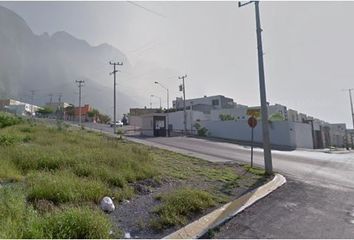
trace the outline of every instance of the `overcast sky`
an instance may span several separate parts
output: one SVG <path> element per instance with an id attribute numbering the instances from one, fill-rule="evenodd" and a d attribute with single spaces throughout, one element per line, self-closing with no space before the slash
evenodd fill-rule
<path id="1" fill-rule="evenodd" d="M 158 80 L 170 89 L 171 99 L 180 96 L 178 74 L 187 74 L 186 85 L 186 98 L 191 98 L 220 94 L 233 98 L 238 103 L 248 105 L 259 105 L 258 75 L 254 7 L 250 5 L 239 9 L 236 1 L 231 2 L 44 2 L 0 2 L 0 5 L 10 8 L 24 18 L 35 34 L 52 33 L 63 30 L 94 45 L 109 43 L 125 53 L 133 66 L 147 66 L 140 78 L 144 78 L 148 85 L 134 85 L 134 77 L 124 89 L 129 95 L 130 88 L 134 94 L 146 95 L 146 105 L 148 105 L 150 93 L 164 97 L 164 92 L 151 83 Z M 354 2 L 261 2 L 261 9 L 267 94 L 268 101 L 272 104 L 278 103 L 332 123 L 343 122 L 352 127 L 348 92 L 340 91 L 344 88 L 354 87 Z M 138 3 L 142 8 L 133 4 Z"/>

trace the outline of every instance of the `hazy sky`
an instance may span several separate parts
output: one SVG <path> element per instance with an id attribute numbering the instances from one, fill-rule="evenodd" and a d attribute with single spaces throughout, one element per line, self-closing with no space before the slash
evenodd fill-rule
<path id="1" fill-rule="evenodd" d="M 125 92 L 134 94 L 146 99 L 146 103 L 141 103 L 148 106 L 150 93 L 165 97 L 163 90 L 151 83 L 158 80 L 170 88 L 171 100 L 180 95 L 178 74 L 187 74 L 186 85 L 186 94 L 188 98 L 220 94 L 233 98 L 238 103 L 249 105 L 259 105 L 258 75 L 254 9 L 252 5 L 239 9 L 236 1 L 231 2 L 133 2 L 148 9 L 147 10 L 128 2 L 0 2 L 2 6 L 8 7 L 23 17 L 36 34 L 47 32 L 51 34 L 60 30 L 64 30 L 79 38 L 87 40 L 92 46 L 107 42 L 125 53 L 133 66 L 140 70 L 138 74 L 129 79 L 129 83 L 120 83 Z M 267 94 L 268 101 L 272 104 L 277 103 L 330 122 L 344 122 L 352 128 L 348 93 L 340 90 L 344 88 L 354 87 L 354 2 L 261 2 L 261 9 Z M 144 80 L 145 84 L 133 84 L 139 80 Z"/>

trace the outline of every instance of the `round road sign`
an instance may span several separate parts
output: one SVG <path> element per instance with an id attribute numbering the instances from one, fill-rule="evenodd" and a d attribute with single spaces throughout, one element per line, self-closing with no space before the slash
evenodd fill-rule
<path id="1" fill-rule="evenodd" d="M 257 122 L 256 118 L 252 116 L 252 118 L 251 116 L 248 120 L 248 124 L 251 128 L 255 128 L 257 124 Z"/>

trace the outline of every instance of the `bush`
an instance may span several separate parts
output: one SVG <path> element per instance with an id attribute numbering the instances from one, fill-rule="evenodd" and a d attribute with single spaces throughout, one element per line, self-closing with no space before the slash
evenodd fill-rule
<path id="1" fill-rule="evenodd" d="M 159 230 L 173 226 L 178 225 L 183 225 L 187 223 L 189 217 L 193 214 L 199 213 L 203 210 L 215 205 L 215 201 L 211 194 L 205 191 L 188 188 L 183 188 L 171 193 L 161 195 L 156 198 L 161 201 L 162 205 L 157 207 L 154 212 L 158 215 L 158 218 L 152 221 L 152 226 L 154 229 Z"/>
<path id="2" fill-rule="evenodd" d="M 0 135 L 0 146 L 7 146 L 12 145 L 20 140 L 19 137 L 18 137 L 14 135 Z"/>
<path id="3" fill-rule="evenodd" d="M 110 221 L 105 217 L 103 213 L 98 211 L 87 208 L 69 208 L 52 215 L 48 216 L 46 219 L 46 224 L 45 233 L 47 238 L 64 239 L 106 239 L 110 237 L 109 234 L 111 227 Z"/>
<path id="4" fill-rule="evenodd" d="M 44 238 L 42 222 L 35 210 L 31 206 L 27 206 L 25 202 L 25 197 L 23 189 L 12 187 L 8 187 L 0 189 L 0 239 L 13 238 Z"/>
<path id="5" fill-rule="evenodd" d="M 19 181 L 22 177 L 20 173 L 12 162 L 9 161 L 4 159 L 0 159 L 0 182 L 3 181 L 12 182 Z"/>
<path id="6" fill-rule="evenodd" d="M 223 121 L 228 121 L 235 120 L 235 117 L 229 114 L 220 114 L 219 117 L 220 120 Z"/>
<path id="7" fill-rule="evenodd" d="M 206 136 L 208 131 L 208 129 L 204 127 L 200 127 L 202 126 L 198 123 L 195 123 L 194 127 L 198 130 L 197 131 L 198 136 Z"/>
<path id="8" fill-rule="evenodd" d="M 13 116 L 13 115 L 2 113 L 0 113 L 0 128 L 4 128 L 10 126 L 18 124 L 22 122 L 22 119 L 18 117 Z"/>
<path id="9" fill-rule="evenodd" d="M 6 188 L 0 189 L 0 239 L 17 239 L 22 238 L 26 239 L 31 238 L 64 238 L 85 239 L 94 238 L 96 239 L 109 238 L 109 232 L 111 228 L 110 222 L 101 211 L 86 208 L 68 208 L 56 211 L 46 215 L 41 216 L 34 210 L 32 206 L 26 204 L 24 192 L 21 188 L 8 187 Z"/>
<path id="10" fill-rule="evenodd" d="M 40 148 L 33 148 L 29 149 L 19 148 L 14 151 L 12 151 L 11 156 L 12 161 L 14 162 L 17 167 L 25 173 L 31 170 L 55 170 L 69 166 L 73 163 L 74 159 L 66 154 L 59 151 L 51 151 L 51 152 L 43 150 Z"/>
<path id="11" fill-rule="evenodd" d="M 29 179 L 29 189 L 28 198 L 30 201 L 34 201 L 44 199 L 52 202 L 56 204 L 68 202 L 73 202 L 92 201 L 98 203 L 102 197 L 108 194 L 109 192 L 108 188 L 100 181 L 91 179 L 83 179 L 79 178 L 72 174 L 65 172 L 60 172 L 55 174 L 53 173 L 42 173 L 30 176 Z"/>

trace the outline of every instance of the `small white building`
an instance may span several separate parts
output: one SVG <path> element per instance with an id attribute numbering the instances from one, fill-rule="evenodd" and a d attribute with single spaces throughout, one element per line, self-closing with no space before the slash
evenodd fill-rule
<path id="1" fill-rule="evenodd" d="M 194 110 L 201 111 L 205 113 L 209 113 L 213 109 L 218 109 L 233 108 L 235 104 L 232 98 L 228 98 L 224 96 L 220 95 L 215 95 L 217 96 L 205 96 L 201 98 L 187 99 L 186 100 L 186 109 L 189 110 Z M 177 110 L 183 110 L 184 108 L 184 102 L 183 98 L 176 98 L 176 100 L 173 100 L 173 108 Z"/>
<path id="2" fill-rule="evenodd" d="M 35 115 L 35 112 L 39 110 L 41 108 L 38 106 L 26 103 L 12 99 L 3 99 L 1 100 L 0 101 L 0 110 L 10 112 L 18 116 L 28 116 Z"/>

